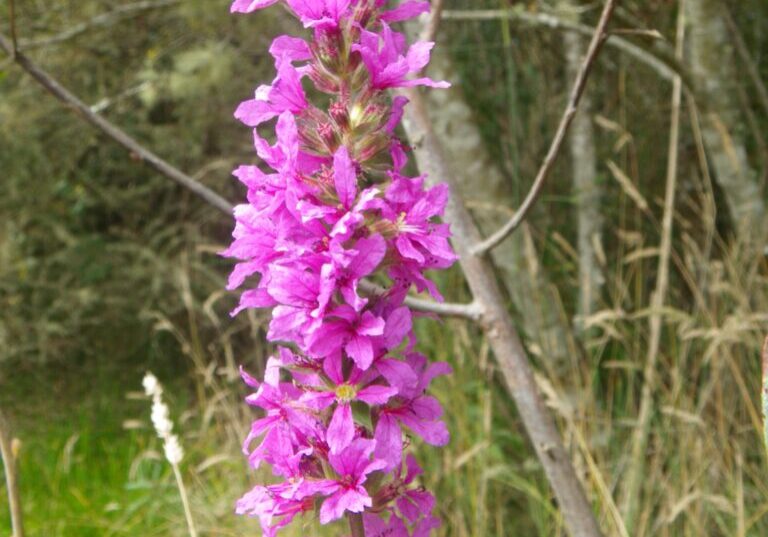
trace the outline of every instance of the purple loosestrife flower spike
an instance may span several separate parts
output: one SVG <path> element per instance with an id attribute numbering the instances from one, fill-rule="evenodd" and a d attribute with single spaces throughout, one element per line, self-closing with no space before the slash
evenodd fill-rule
<path id="1" fill-rule="evenodd" d="M 423 178 L 402 176 L 408 159 L 407 148 L 395 135 L 408 99 L 388 96 L 389 88 L 421 85 L 444 88 L 449 84 L 415 76 L 428 64 L 432 42 L 407 45 L 405 37 L 389 26 L 428 11 L 429 2 L 412 0 L 388 10 L 383 0 L 234 0 L 231 11 L 247 14 L 282 2 L 311 32 L 312 40 L 284 35 L 276 38 L 269 49 L 277 74 L 271 84 L 261 86 L 235 110 L 235 117 L 252 129 L 257 162 L 239 166 L 233 173 L 246 189 L 246 200 L 234 209 L 233 243 L 221 254 L 236 260 L 226 288 L 243 290 L 233 315 L 248 308 L 272 308 L 267 339 L 282 345 L 267 363 L 262 381 L 241 370 L 244 382 L 254 390 L 245 400 L 259 411 L 242 448 L 253 468 L 269 464 L 277 482 L 256 486 L 236 503 L 236 513 L 257 518 L 265 535 L 271 537 L 299 516 L 315 516 L 325 525 L 352 513 L 362 514 L 366 536 L 426 537 L 440 522 L 433 514 L 436 499 L 417 482 L 422 472 L 404 440 L 403 426 L 435 447 L 450 440 L 439 402 L 426 393 L 433 378 L 451 372 L 446 363 L 430 363 L 418 351 L 412 324 L 413 314 L 403 301 L 411 288 L 443 298 L 426 271 L 446 269 L 457 259 L 449 243 L 450 229 L 440 220 L 449 197 L 444 185 L 425 189 Z M 358 285 L 365 277 L 376 281 L 387 290 L 378 296 L 361 296 Z M 312 102 L 309 85 L 330 96 L 327 110 Z"/>

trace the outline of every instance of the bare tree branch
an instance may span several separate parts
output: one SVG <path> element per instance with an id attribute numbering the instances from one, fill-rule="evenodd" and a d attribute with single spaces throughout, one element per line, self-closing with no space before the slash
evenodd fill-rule
<path id="1" fill-rule="evenodd" d="M 8 422 L 5 419 L 0 409 L 0 455 L 4 468 L 10 511 L 12 533 L 11 537 L 24 537 L 22 510 L 17 478 L 16 456 L 12 444 L 12 438 Z"/>
<path id="2" fill-rule="evenodd" d="M 9 19 L 11 38 L 12 50 L 11 55 L 14 59 L 18 51 L 18 44 L 16 23 L 15 6 L 15 0 L 9 0 Z"/>
<path id="3" fill-rule="evenodd" d="M 593 29 L 586 25 L 571 21 L 567 21 L 548 13 L 536 13 L 518 9 L 507 9 L 505 10 L 445 10 L 442 15 L 442 19 L 447 21 L 486 20 L 495 20 L 501 18 L 507 18 L 527 24 L 558 30 L 571 31 L 590 37 L 593 33 Z M 606 44 L 623 52 L 657 72 L 662 78 L 671 82 L 676 75 L 680 75 L 687 91 L 694 91 L 693 78 L 679 61 L 675 61 L 673 51 L 665 49 L 659 50 L 655 48 L 649 51 L 612 32 L 607 38 Z"/>
<path id="4" fill-rule="evenodd" d="M 572 537 L 596 537 L 602 535 L 588 500 L 561 440 L 554 421 L 539 392 L 526 354 L 511 318 L 491 265 L 484 257 L 472 255 L 469 248 L 480 240 L 480 233 L 458 192 L 456 175 L 447 162 L 441 143 L 434 134 L 423 97 L 418 91 L 412 89 L 405 92 L 411 102 L 405 111 L 404 124 L 420 168 L 431 181 L 444 181 L 452 188 L 452 195 L 446 210 L 445 220 L 452 226 L 453 241 L 468 283 L 477 303 L 484 311 L 482 324 L 510 394 L 515 402 L 527 432 L 557 499 L 567 528 Z"/>
<path id="5" fill-rule="evenodd" d="M 532 187 L 519 208 L 514 215 L 503 227 L 475 246 L 470 250 L 473 255 L 481 255 L 498 245 L 516 229 L 523 221 L 539 197 L 542 188 L 559 154 L 566 135 L 575 115 L 588 78 L 595 60 L 601 49 L 606 37 L 606 29 L 616 5 L 616 0 L 607 0 L 599 21 L 596 27 L 585 58 L 578 73 L 569 97 L 569 100 L 547 155 L 534 180 Z"/>
<path id="6" fill-rule="evenodd" d="M 73 25 L 62 32 L 58 34 L 37 39 L 22 40 L 20 44 L 23 49 L 27 50 L 35 48 L 43 47 L 62 42 L 73 38 L 84 33 L 90 29 L 95 27 L 108 25 L 132 14 L 153 9 L 170 6 L 178 4 L 181 0 L 156 0 L 148 1 L 140 1 L 119 6 L 113 10 L 97 15 L 86 21 Z"/>
<path id="7" fill-rule="evenodd" d="M 141 145 L 124 131 L 102 117 L 65 88 L 59 82 L 29 59 L 24 53 L 18 51 L 13 55 L 13 47 L 6 37 L 0 34 L 0 48 L 14 57 L 14 61 L 37 81 L 42 87 L 74 111 L 75 113 L 129 151 L 133 157 L 144 162 L 158 172 L 188 189 L 208 203 L 214 206 L 226 214 L 231 214 L 232 206 L 229 202 L 206 186 L 184 173 Z"/>
<path id="8" fill-rule="evenodd" d="M 467 304 L 443 303 L 407 296 L 404 303 L 416 311 L 431 313 L 446 317 L 454 317 L 463 318 L 474 321 L 479 321 L 482 319 L 483 311 L 479 304 L 475 302 Z M 388 290 L 369 281 L 363 280 L 359 282 L 359 287 L 365 292 L 371 295 L 379 295 L 383 294 Z"/>

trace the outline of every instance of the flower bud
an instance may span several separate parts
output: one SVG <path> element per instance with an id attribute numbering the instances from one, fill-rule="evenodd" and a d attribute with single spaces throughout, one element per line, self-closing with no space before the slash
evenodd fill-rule
<path id="1" fill-rule="evenodd" d="M 347 105 L 339 101 L 334 101 L 329 108 L 329 113 L 338 127 L 342 130 L 347 130 L 350 125 L 350 119 Z"/>

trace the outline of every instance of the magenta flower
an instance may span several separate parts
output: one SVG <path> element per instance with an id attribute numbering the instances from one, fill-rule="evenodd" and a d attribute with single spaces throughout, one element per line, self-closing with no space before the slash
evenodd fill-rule
<path id="1" fill-rule="evenodd" d="M 406 79 L 407 75 L 421 71 L 429 62 L 430 51 L 435 44 L 427 41 L 414 44 L 406 51 L 405 37 L 401 34 L 392 31 L 386 23 L 382 22 L 381 34 L 376 33 L 365 30 L 361 32 L 360 44 L 353 45 L 353 50 L 360 53 L 371 77 L 370 84 L 372 88 L 377 89 L 423 85 L 438 88 L 445 88 L 450 87 L 449 83 L 444 81 L 436 82 L 428 78 Z"/>
<path id="2" fill-rule="evenodd" d="M 407 471 L 405 476 L 401 483 L 402 487 L 397 487 L 403 491 L 398 497 L 396 501 L 396 506 L 399 511 L 411 524 L 415 523 L 423 517 L 429 517 L 435 505 L 435 499 L 433 495 L 427 491 L 420 488 L 408 488 L 423 471 L 413 456 L 409 455 L 406 459 L 406 465 Z"/>
<path id="3" fill-rule="evenodd" d="M 309 392 L 301 399 L 304 403 L 318 410 L 322 410 L 336 403 L 336 407 L 328 426 L 326 436 L 326 441 L 332 453 L 337 453 L 344 449 L 351 443 L 355 436 L 355 427 L 352 415 L 352 403 L 358 401 L 363 402 L 371 406 L 382 405 L 398 392 L 397 388 L 371 383 L 374 378 L 355 367 L 346 380 L 341 369 L 342 365 L 338 355 L 328 358 L 325 362 L 325 371 L 332 384 L 316 392 Z"/>
<path id="4" fill-rule="evenodd" d="M 323 502 L 320 512 L 320 523 L 325 524 L 342 517 L 346 511 L 357 513 L 361 513 L 368 507 L 372 507 L 372 499 L 363 485 L 370 473 L 383 469 L 386 463 L 381 460 L 375 459 L 371 460 L 371 456 L 375 448 L 375 441 L 359 438 L 350 443 L 344 450 L 337 454 L 331 453 L 328 459 L 333 470 L 338 474 L 338 478 L 325 480 L 322 484 L 321 493 L 329 497 Z"/>
<path id="5" fill-rule="evenodd" d="M 414 18 L 423 13 L 428 13 L 430 10 L 430 3 L 426 1 L 409 0 L 401 3 L 394 9 L 380 13 L 379 20 L 389 23 L 402 21 Z M 377 5 L 380 7 L 387 3 L 383 0 L 378 0 Z"/>
<path id="6" fill-rule="evenodd" d="M 269 537 L 274 537 L 278 530 L 291 523 L 298 514 L 312 511 L 314 507 L 314 500 L 310 497 L 302 499 L 286 498 L 281 496 L 282 487 L 274 486 L 256 486 L 236 502 L 236 514 L 259 518 L 264 536 Z"/>
<path id="7" fill-rule="evenodd" d="M 243 451 L 249 457 L 249 461 L 254 468 L 258 468 L 262 460 L 274 465 L 287 456 L 293 456 L 299 446 L 306 445 L 310 439 L 317 438 L 320 432 L 317 421 L 303 404 L 299 402 L 302 392 L 291 384 L 281 383 L 275 386 L 262 382 L 256 393 L 245 399 L 248 404 L 259 407 L 266 411 L 266 416 L 254 421 L 243 445 Z M 249 449 L 254 439 L 263 436 L 261 443 L 254 449 Z"/>
<path id="8" fill-rule="evenodd" d="M 305 479 L 302 461 L 311 454 L 311 450 L 307 449 L 286 457 L 281 463 L 283 471 L 279 473 L 290 480 L 279 484 L 267 486 L 256 486 L 236 502 L 236 513 L 259 518 L 265 536 L 275 536 L 279 529 L 288 525 L 297 515 L 314 510 L 314 496 L 322 490 L 322 484 L 318 481 Z"/>
<path id="9" fill-rule="evenodd" d="M 406 525 L 400 518 L 393 514 L 390 515 L 388 521 L 383 520 L 381 516 L 376 514 L 366 514 L 364 517 L 364 527 L 366 537 L 412 537 Z"/>
<path id="10" fill-rule="evenodd" d="M 270 6 L 278 2 L 280 0 L 234 0 L 231 6 L 231 12 L 248 13 Z"/>
<path id="11" fill-rule="evenodd" d="M 311 50 L 305 40 L 291 36 L 283 35 L 274 39 L 269 51 L 275 60 L 275 64 L 279 72 L 279 67 L 284 59 L 291 62 L 311 60 L 312 56 Z"/>
<path id="12" fill-rule="evenodd" d="M 341 19 L 347 12 L 352 0 L 285 0 L 293 12 L 298 16 L 305 27 L 330 27 L 335 28 Z"/>
<path id="13" fill-rule="evenodd" d="M 301 214 L 302 222 L 308 222 L 315 219 L 322 219 L 336 215 L 334 222 L 353 208 L 357 195 L 357 177 L 354 165 L 345 146 L 341 146 L 334 154 L 332 174 L 330 172 L 322 176 L 322 189 L 317 191 L 313 200 L 305 199 L 298 202 L 297 207 Z M 329 205 L 321 201 L 322 195 L 331 195 L 338 201 L 338 205 Z"/>
<path id="14" fill-rule="evenodd" d="M 354 254 L 346 265 L 332 261 L 324 265 L 321 270 L 321 294 L 328 297 L 335 292 L 339 292 L 348 305 L 359 311 L 367 304 L 368 300 L 359 296 L 358 287 L 360 281 L 374 272 L 383 259 L 386 252 L 386 243 L 380 235 L 374 235 L 368 238 L 359 239 L 355 245 Z"/>
<path id="15" fill-rule="evenodd" d="M 451 265 L 457 259 L 448 241 L 450 234 L 447 225 L 433 222 L 434 217 L 442 215 L 448 199 L 448 191 L 446 185 L 438 185 L 426 191 L 421 188 L 422 178 L 413 179 L 399 178 L 393 181 L 385 194 L 386 203 L 381 204 L 383 217 L 393 222 L 395 229 L 395 247 L 400 255 L 429 268 L 444 268 Z"/>
<path id="16" fill-rule="evenodd" d="M 312 335 L 320 327 L 328 304 L 321 301 L 320 290 L 320 278 L 316 271 L 298 266 L 273 266 L 270 270 L 270 279 L 267 285 L 267 291 L 276 303 L 269 329 L 268 338 L 273 341 L 284 340 L 303 341 L 306 334 Z"/>
<path id="17" fill-rule="evenodd" d="M 445 424 L 441 420 L 443 411 L 441 406 L 435 398 L 423 394 L 425 390 L 435 376 L 450 374 L 452 370 L 448 364 L 440 362 L 427 366 L 425 357 L 417 353 L 409 353 L 408 363 L 417 379 L 413 384 L 411 376 L 390 376 L 387 380 L 398 389 L 398 395 L 380 410 L 374 438 L 377 442 L 377 456 L 387 461 L 387 470 L 399 466 L 402 458 L 402 438 L 401 425 L 406 426 L 430 445 L 440 446 L 448 443 L 450 436 Z"/>
<path id="18" fill-rule="evenodd" d="M 258 156 L 272 168 L 279 171 L 281 179 L 287 181 L 294 180 L 297 168 L 299 149 L 299 140 L 295 117 L 290 111 L 287 110 L 280 114 L 276 128 L 277 140 L 273 147 L 254 130 L 254 143 Z"/>
<path id="19" fill-rule="evenodd" d="M 385 321 L 368 311 L 357 313 L 353 307 L 346 305 L 342 305 L 328 313 L 328 321 L 321 330 L 315 331 L 309 338 L 308 345 L 311 352 L 321 357 L 327 357 L 344 350 L 360 369 L 367 370 L 373 361 L 375 338 L 384 334 Z"/>
<path id="20" fill-rule="evenodd" d="M 327 524 L 349 513 L 362 513 L 367 537 L 426 537 L 440 523 L 433 515 L 435 497 L 414 482 L 421 471 L 410 453 L 403 466 L 403 426 L 433 445 L 444 445 L 449 439 L 438 401 L 426 393 L 432 379 L 451 370 L 445 363 L 430 364 L 414 350 L 418 344 L 405 298 L 412 288 L 443 298 L 425 272 L 448 267 L 457 259 L 449 244 L 449 227 L 439 220 L 449 199 L 446 187 L 424 188 L 423 177 L 410 179 L 401 175 L 408 162 L 408 148 L 395 136 L 408 100 L 388 97 L 387 88 L 423 85 L 445 88 L 449 84 L 415 76 L 427 64 L 433 43 L 407 45 L 404 37 L 387 26 L 428 11 L 428 2 L 411 0 L 387 10 L 385 0 L 285 0 L 284 4 L 312 33 L 311 41 L 284 35 L 277 37 L 269 48 L 278 74 L 271 84 L 262 86 L 236 110 L 235 116 L 253 129 L 254 150 L 261 162 L 239 166 L 233 174 L 247 189 L 246 202 L 236 207 L 232 244 L 221 254 L 237 259 L 226 288 L 243 290 L 233 315 L 247 308 L 272 308 L 267 339 L 284 344 L 266 363 L 263 383 L 242 371 L 243 380 L 256 391 L 245 400 L 259 411 L 242 448 L 254 468 L 266 462 L 283 482 L 256 486 L 236 503 L 236 513 L 258 518 L 265 535 L 272 536 L 301 514 L 318 511 L 320 523 Z M 248 13 L 276 4 L 279 0 L 234 0 L 232 12 Z M 327 111 L 311 103 L 309 85 L 329 95 Z M 364 278 L 385 285 L 385 290 L 369 296 L 361 290 Z M 274 137 L 264 131 L 274 118 Z"/>
<path id="21" fill-rule="evenodd" d="M 346 12 L 353 0 L 285 0 L 290 9 L 299 17 L 305 27 L 329 26 L 334 28 Z M 231 7 L 231 12 L 249 13 L 275 4 L 279 0 L 235 0 Z"/>
<path id="22" fill-rule="evenodd" d="M 290 63 L 290 57 L 286 56 L 281 59 L 278 69 L 278 76 L 271 86 L 260 86 L 256 91 L 255 98 L 241 103 L 235 113 L 235 117 L 250 127 L 255 127 L 287 111 L 295 115 L 301 114 L 309 105 L 304 91 L 301 85 L 302 74 Z"/>

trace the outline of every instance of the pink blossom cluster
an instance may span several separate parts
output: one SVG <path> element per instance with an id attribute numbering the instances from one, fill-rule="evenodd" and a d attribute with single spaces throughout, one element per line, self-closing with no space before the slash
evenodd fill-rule
<path id="1" fill-rule="evenodd" d="M 389 26 L 429 10 L 429 2 L 409 1 L 387 11 L 384 0 L 284 0 L 284 4 L 309 30 L 311 41 L 289 36 L 276 37 L 270 49 L 278 73 L 272 84 L 258 87 L 253 98 L 240 104 L 234 116 L 253 129 L 257 156 L 273 170 L 268 173 L 253 165 L 240 166 L 233 174 L 247 187 L 247 203 L 235 207 L 234 241 L 224 254 L 238 259 L 227 288 L 236 289 L 258 273 L 258 283 L 242 292 L 238 308 L 273 308 L 267 339 L 286 344 L 268 362 L 262 383 L 243 372 L 245 382 L 256 390 L 246 401 L 266 413 L 253 424 L 243 447 L 254 469 L 267 462 L 283 482 L 254 488 L 237 502 L 236 513 L 259 517 L 265 535 L 271 536 L 300 514 L 318 510 L 323 525 L 351 513 L 363 513 L 366 536 L 427 536 L 439 523 L 433 513 L 435 498 L 416 482 L 421 470 L 412 454 L 404 455 L 409 431 L 431 445 L 445 445 L 449 439 L 438 401 L 425 393 L 432 379 L 451 372 L 447 363 L 430 363 L 416 350 L 411 311 L 403 302 L 411 287 L 443 300 L 425 271 L 448 268 L 456 259 L 449 243 L 449 226 L 439 222 L 449 196 L 445 184 L 425 189 L 423 177 L 405 177 L 406 149 L 394 134 L 408 100 L 402 97 L 390 98 L 387 89 L 419 85 L 447 88 L 448 84 L 414 76 L 428 63 L 432 42 L 407 46 L 405 37 Z M 232 12 L 250 13 L 280 0 L 234 0 Z M 257 127 L 276 118 L 274 144 L 261 137 Z M 364 293 L 359 286 L 364 278 L 382 285 L 384 292 Z"/>

